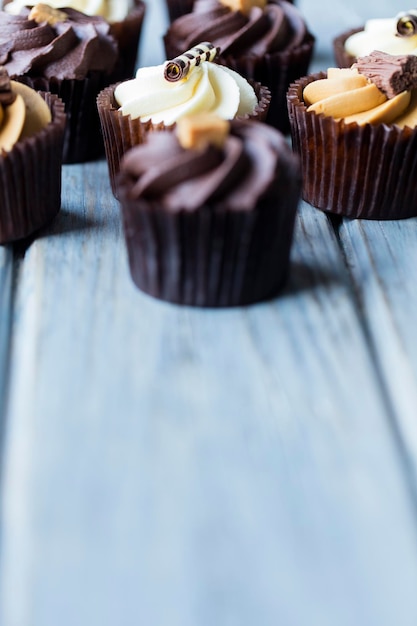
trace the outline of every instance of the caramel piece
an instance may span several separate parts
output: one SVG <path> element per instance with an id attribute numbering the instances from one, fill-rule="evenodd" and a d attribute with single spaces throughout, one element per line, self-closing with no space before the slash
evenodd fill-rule
<path id="1" fill-rule="evenodd" d="M 48 24 L 53 25 L 59 22 L 67 21 L 68 17 L 65 12 L 53 8 L 47 4 L 39 3 L 32 8 L 29 14 L 28 19 L 33 20 L 39 23 L 47 22 Z"/>
<path id="2" fill-rule="evenodd" d="M 239 11 L 245 15 L 248 15 L 253 7 L 258 7 L 263 8 L 267 5 L 267 0 L 220 0 L 221 4 L 228 7 L 234 11 Z"/>
<path id="3" fill-rule="evenodd" d="M 201 113 L 181 118 L 177 123 L 177 136 L 180 144 L 183 148 L 200 150 L 205 148 L 209 144 L 222 148 L 229 133 L 230 125 L 228 121 L 210 113 Z"/>

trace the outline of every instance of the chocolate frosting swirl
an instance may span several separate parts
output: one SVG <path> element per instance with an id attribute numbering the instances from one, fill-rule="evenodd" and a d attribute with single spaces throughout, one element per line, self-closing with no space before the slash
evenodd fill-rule
<path id="1" fill-rule="evenodd" d="M 150 133 L 147 142 L 130 150 L 123 158 L 120 178 L 129 181 L 129 198 L 134 199 L 141 197 L 151 201 L 156 200 L 159 205 L 172 212 L 197 210 L 206 204 L 220 207 L 224 206 L 233 211 L 248 211 L 253 209 L 275 181 L 283 158 L 287 158 L 288 149 L 284 139 L 276 130 L 257 122 L 232 121 L 231 132 L 222 149 L 211 145 L 201 151 L 182 148 L 174 132 L 165 131 Z"/>
<path id="2" fill-rule="evenodd" d="M 45 22 L 40 23 L 28 18 L 30 10 L 26 8 L 18 15 L 11 15 L 0 11 L 0 65 L 4 65 L 11 77 L 26 75 L 37 77 L 64 79 L 83 79 L 90 71 L 103 71 L 110 74 L 116 61 L 118 53 L 117 44 L 109 32 L 110 26 L 102 17 L 92 17 L 70 8 L 61 9 L 67 16 L 66 20 L 52 25 Z"/>
<path id="3" fill-rule="evenodd" d="M 215 0 L 196 0 L 192 13 L 182 16 L 173 22 L 167 32 L 166 38 L 173 40 L 178 48 L 186 50 L 200 41 L 210 41 L 216 46 L 220 46 L 222 55 L 230 54 L 234 56 L 251 53 L 258 56 L 291 48 L 301 45 L 308 35 L 305 23 L 299 11 L 285 0 L 271 0 L 263 9 L 259 7 L 253 7 L 247 17 L 239 11 L 234 11 Z"/>

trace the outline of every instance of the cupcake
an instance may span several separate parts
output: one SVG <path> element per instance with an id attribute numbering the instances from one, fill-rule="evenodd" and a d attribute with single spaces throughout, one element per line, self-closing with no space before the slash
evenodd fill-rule
<path id="1" fill-rule="evenodd" d="M 417 215 L 417 160 L 417 57 L 413 55 L 391 55 L 375 50 L 371 55 L 359 58 L 351 68 L 331 68 L 327 71 L 302 78 L 291 85 L 288 92 L 288 103 L 294 151 L 300 155 L 303 178 L 303 198 L 317 208 L 350 218 L 385 219 L 400 219 Z"/>
<path id="2" fill-rule="evenodd" d="M 100 16 L 110 23 L 110 33 L 117 41 L 119 52 L 119 57 L 114 72 L 113 81 L 131 78 L 134 74 L 140 38 L 146 6 L 142 0 L 96 0 L 48 0 L 48 5 L 55 9 L 72 8 L 90 16 Z M 3 7 L 6 12 L 16 15 L 26 6 L 32 7 L 37 3 L 24 0 L 4 0 Z"/>
<path id="3" fill-rule="evenodd" d="M 169 18 L 170 22 L 192 11 L 196 0 L 166 0 L 166 4 Z M 233 6 L 235 7 L 240 6 L 243 4 L 238 0 L 229 0 L 229 6 Z"/>
<path id="4" fill-rule="evenodd" d="M 408 11 L 399 13 L 394 18 L 376 18 L 368 20 L 363 26 L 343 32 L 333 40 L 334 57 L 339 67 L 349 67 L 355 62 L 357 58 L 369 55 L 374 49 L 391 54 L 396 55 L 417 53 L 417 9 L 412 9 Z"/>
<path id="5" fill-rule="evenodd" d="M 101 156 L 104 150 L 99 120 L 95 104 L 97 95 L 110 81 L 112 72 L 118 57 L 117 43 L 110 34 L 108 24 L 102 17 L 91 17 L 70 8 L 59 10 L 40 4 L 30 9 L 25 7 L 19 15 L 10 15 L 4 11 L 0 12 L 0 63 L 4 64 L 11 78 L 27 84 L 35 89 L 56 93 L 65 103 L 67 119 L 63 158 L 65 163 L 82 162 Z"/>
<path id="6" fill-rule="evenodd" d="M 218 62 L 233 69 L 246 78 L 254 80 L 267 86 L 271 92 L 271 104 L 266 122 L 284 132 L 289 131 L 289 126 L 286 102 L 286 92 L 290 83 L 307 73 L 313 51 L 315 39 L 309 31 L 300 11 L 285 0 L 250 0 L 234 2 L 230 0 L 195 0 L 193 12 L 177 19 L 169 27 L 164 36 L 164 42 L 167 58 L 171 58 L 201 41 L 208 40 L 220 48 Z"/>
<path id="7" fill-rule="evenodd" d="M 59 212 L 61 200 L 61 176 L 62 152 L 65 124 L 64 105 L 58 97 L 49 93 L 38 93 L 27 86 L 10 80 L 5 67 L 0 68 L 0 244 L 5 244 L 27 237 L 49 222 Z"/>
<path id="8" fill-rule="evenodd" d="M 131 276 L 136 286 L 144 292 L 160 299 L 179 304 L 209 307 L 240 306 L 274 297 L 282 288 L 287 277 L 295 214 L 300 194 L 300 180 L 299 163 L 280 132 L 260 122 L 244 120 L 226 121 L 213 114 L 202 113 L 180 119 L 174 132 L 163 131 L 149 134 L 146 142 L 129 150 L 123 157 L 117 181 Z"/>
<path id="9" fill-rule="evenodd" d="M 118 171 L 121 157 L 129 148 L 143 142 L 149 132 L 166 128 L 173 128 L 178 119 L 192 112 L 214 112 L 224 119 L 241 118 L 266 119 L 271 94 L 267 88 L 257 83 L 251 84 L 235 71 L 212 62 L 218 51 L 209 43 L 203 43 L 177 58 L 157 66 L 142 68 L 138 70 L 134 79 L 110 86 L 102 91 L 97 98 L 97 105 L 101 121 L 112 189 L 115 194 L 115 178 Z"/>

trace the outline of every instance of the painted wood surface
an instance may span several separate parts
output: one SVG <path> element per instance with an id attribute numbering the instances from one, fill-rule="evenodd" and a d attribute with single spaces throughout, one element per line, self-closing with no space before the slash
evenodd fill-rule
<path id="1" fill-rule="evenodd" d="M 417 524 L 415 480 L 416 432 L 413 418 L 416 390 L 413 275 L 416 220 L 397 223 L 331 222 L 324 214 L 301 202 L 297 224 L 289 283 L 281 297 L 261 305 L 220 311 L 175 307 L 142 295 L 130 281 L 117 203 L 111 194 L 104 161 L 63 168 L 63 208 L 57 220 L 32 243 L 23 257 L 0 248 L 0 371 L 8 385 L 2 463 L 2 528 L 0 624 L 7 626 L 114 626 L 230 626 L 317 626 L 415 626 L 417 619 Z M 372 15 L 393 13 L 392 3 L 330 3 L 319 12 L 306 0 L 300 6 L 320 40 L 315 66 L 326 68 L 332 55 L 326 38 L 336 24 L 347 28 Z M 153 1 L 140 59 L 145 65 L 156 61 L 156 33 L 161 31 L 162 3 Z"/>

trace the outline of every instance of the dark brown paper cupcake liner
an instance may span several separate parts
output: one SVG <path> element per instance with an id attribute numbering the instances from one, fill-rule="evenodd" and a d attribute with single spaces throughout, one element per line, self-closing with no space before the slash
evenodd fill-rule
<path id="1" fill-rule="evenodd" d="M 253 211 L 234 211 L 206 206 L 194 211 L 168 212 L 158 205 L 143 200 L 133 201 L 128 199 L 128 186 L 123 174 L 118 177 L 124 228 L 131 276 L 136 286 L 144 292 L 157 298 L 178 304 L 207 307 L 240 306 L 271 298 L 278 294 L 287 277 L 296 206 L 299 198 L 299 180 L 292 170 L 289 176 L 284 165 L 272 190 Z"/>
<path id="2" fill-rule="evenodd" d="M 136 63 L 146 6 L 142 0 L 135 0 L 135 5 L 124 20 L 110 23 L 110 32 L 114 37 L 118 44 L 120 57 L 112 74 L 112 83 L 128 79 L 133 77 L 136 67 Z"/>
<path id="3" fill-rule="evenodd" d="M 99 92 L 108 84 L 109 76 L 100 72 L 92 72 L 84 80 L 75 80 L 50 78 L 20 76 L 15 79 L 37 90 L 47 91 L 57 95 L 64 101 L 67 121 L 64 140 L 63 163 L 77 163 L 84 162 L 98 158 L 104 155 L 104 147 L 99 116 L 97 112 L 96 99 Z"/>
<path id="4" fill-rule="evenodd" d="M 417 216 L 417 129 L 406 128 L 402 129 L 394 125 L 379 124 L 375 125 L 367 124 L 362 126 L 355 123 L 345 124 L 343 120 L 337 121 L 332 118 L 309 112 L 301 99 L 304 86 L 313 81 L 327 76 L 322 72 L 300 79 L 290 86 L 288 93 L 288 104 L 294 152 L 300 155 L 303 181 L 302 198 L 319 209 L 350 218 L 377 219 L 381 220 L 400 219 Z"/>
<path id="5" fill-rule="evenodd" d="M 333 52 L 336 63 L 339 68 L 349 68 L 356 61 L 356 57 L 353 56 L 347 53 L 345 49 L 345 43 L 348 38 L 352 35 L 362 31 L 364 27 L 360 27 L 345 32 L 334 38 L 333 43 Z"/>
<path id="6" fill-rule="evenodd" d="M 61 176 L 62 154 L 65 124 L 64 104 L 57 96 L 49 93 L 40 93 L 52 111 L 52 122 L 35 135 L 18 142 L 9 152 L 1 152 L 0 157 L 0 243 L 5 244 L 27 237 L 49 222 L 59 212 L 61 201 Z"/>
<path id="7" fill-rule="evenodd" d="M 108 164 L 110 181 L 113 193 L 117 198 L 115 180 L 120 168 L 120 161 L 125 152 L 130 148 L 143 142 L 147 132 L 165 129 L 174 129 L 176 125 L 166 126 L 162 123 L 156 125 L 151 122 L 142 122 L 140 118 L 133 119 L 129 116 L 124 115 L 118 110 L 119 106 L 114 97 L 114 91 L 117 85 L 111 85 L 103 90 L 97 97 L 97 107 L 101 123 L 106 158 Z M 245 116 L 240 116 L 240 119 L 255 119 L 259 121 L 264 121 L 267 115 L 271 97 L 269 88 L 249 80 L 255 90 L 258 100 L 258 104 L 253 113 Z"/>
<path id="8" fill-rule="evenodd" d="M 309 35 L 303 44 L 287 51 L 277 52 L 260 56 L 248 55 L 239 57 L 229 56 L 218 56 L 218 62 L 236 71 L 247 79 L 255 81 L 267 86 L 271 92 L 271 103 L 267 114 L 266 122 L 284 133 L 289 132 L 289 125 L 286 96 L 289 85 L 300 77 L 307 74 L 314 49 L 315 40 L 314 36 Z M 167 58 L 174 58 L 183 52 L 176 45 L 173 37 L 167 36 L 163 39 Z"/>

